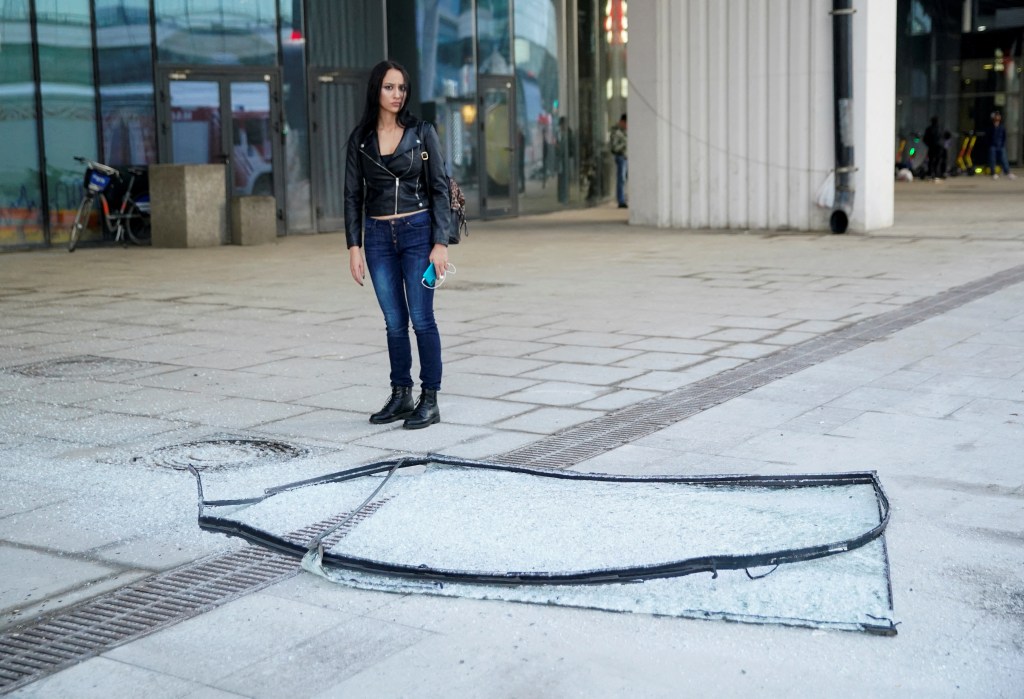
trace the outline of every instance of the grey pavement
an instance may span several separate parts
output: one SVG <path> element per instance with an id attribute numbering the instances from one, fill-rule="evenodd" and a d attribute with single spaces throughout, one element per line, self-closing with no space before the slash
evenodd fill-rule
<path id="1" fill-rule="evenodd" d="M 372 292 L 351 282 L 342 235 L 285 238 L 266 246 L 179 250 L 107 248 L 0 255 L 0 634 L 127 584 L 242 545 L 198 530 L 194 480 L 156 458 L 159 448 L 224 436 L 276 439 L 311 448 L 312 458 L 210 471 L 204 479 L 211 493 L 238 493 L 407 453 L 493 458 L 764 357 L 985 280 L 1000 279 L 957 306 L 940 306 L 890 335 L 856 346 L 571 467 L 575 470 L 629 474 L 796 473 L 876 470 L 893 504 L 887 539 L 898 633 L 897 637 L 355 590 L 302 573 L 85 660 L 13 692 L 24 697 L 677 696 L 685 694 L 1021 697 L 1024 684 L 1024 183 L 966 178 L 897 185 L 896 227 L 868 234 L 667 230 L 627 225 L 627 212 L 608 207 L 472 224 L 470 238 L 450 254 L 458 270 L 436 296 L 445 360 L 441 424 L 416 432 L 366 422 L 388 393 L 383 326 Z"/>

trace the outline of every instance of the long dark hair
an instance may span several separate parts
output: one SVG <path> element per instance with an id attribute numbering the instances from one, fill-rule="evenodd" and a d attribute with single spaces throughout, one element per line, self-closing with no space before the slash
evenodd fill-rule
<path id="1" fill-rule="evenodd" d="M 412 92 L 412 85 L 408 71 L 399 63 L 389 60 L 384 60 L 374 66 L 371 71 L 367 86 L 366 100 L 362 117 L 357 128 L 361 138 L 366 136 L 376 129 L 380 108 L 380 95 L 384 78 L 387 72 L 392 69 L 398 70 L 402 75 L 406 88 L 405 99 L 401 108 L 397 115 L 397 122 L 404 127 L 413 125 L 417 119 L 408 111 L 408 106 Z"/>

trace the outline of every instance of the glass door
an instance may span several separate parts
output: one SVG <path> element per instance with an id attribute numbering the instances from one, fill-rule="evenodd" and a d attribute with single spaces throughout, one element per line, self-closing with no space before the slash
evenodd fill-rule
<path id="1" fill-rule="evenodd" d="M 222 113 L 222 102 L 220 86 L 217 81 L 182 80 L 173 82 L 169 86 L 170 134 L 166 133 L 170 155 L 166 162 L 180 164 L 201 164 L 226 162 L 227 154 L 223 144 Z"/>
<path id="2" fill-rule="evenodd" d="M 229 156 L 232 178 L 230 191 L 232 196 L 275 196 L 274 145 L 276 141 L 272 115 L 274 111 L 272 104 L 271 86 L 268 82 L 242 81 L 235 80 L 229 83 L 230 124 L 232 149 Z"/>
<path id="3" fill-rule="evenodd" d="M 484 218 L 490 218 L 517 215 L 518 172 L 515 166 L 517 155 L 512 80 L 506 77 L 481 77 L 479 87 L 479 102 L 478 119 L 482 139 L 480 176 L 481 206 Z"/>
<path id="4" fill-rule="evenodd" d="M 226 164 L 225 188 L 228 198 L 253 195 L 274 196 L 277 202 L 279 232 L 283 225 L 283 191 L 280 173 L 281 120 L 279 80 L 276 73 L 252 70 L 219 72 L 184 69 L 161 69 L 160 74 L 159 120 L 161 127 L 161 162 L 181 164 Z"/>

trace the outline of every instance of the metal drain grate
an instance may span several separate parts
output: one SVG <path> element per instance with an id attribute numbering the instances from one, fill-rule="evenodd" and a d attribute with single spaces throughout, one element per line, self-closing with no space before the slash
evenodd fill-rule
<path id="1" fill-rule="evenodd" d="M 256 546 L 205 559 L 134 583 L 72 608 L 19 627 L 0 635 L 0 693 L 5 693 L 123 644 L 198 615 L 296 574 L 299 570 L 295 559 Z M 387 501 L 383 499 L 371 503 L 326 539 L 329 546 L 341 539 L 358 523 L 373 515 Z M 340 513 L 334 517 L 288 534 L 289 539 L 305 543 L 322 531 L 343 521 L 350 513 Z"/>
<path id="2" fill-rule="evenodd" d="M 94 379 L 126 374 L 152 368 L 154 364 L 136 360 L 88 355 L 48 360 L 14 367 L 8 370 L 29 377 L 40 378 L 73 379 Z"/>
<path id="3" fill-rule="evenodd" d="M 497 456 L 493 460 L 503 463 L 550 468 L 563 468 L 577 464 L 634 441 L 743 394 L 860 347 L 1013 284 L 1024 282 L 1024 266 L 1018 266 L 874 317 L 869 318 L 823 336 L 817 337 L 676 390 L 567 429 L 538 442 L 521 447 Z"/>
<path id="4" fill-rule="evenodd" d="M 224 470 L 234 468 L 259 466 L 288 460 L 304 456 L 310 453 L 308 449 L 283 442 L 270 440 L 235 438 L 223 438 L 197 441 L 161 447 L 144 456 L 136 456 L 131 459 L 132 463 L 153 467 L 170 468 L 176 470 L 186 470 L 191 466 L 199 471 Z"/>

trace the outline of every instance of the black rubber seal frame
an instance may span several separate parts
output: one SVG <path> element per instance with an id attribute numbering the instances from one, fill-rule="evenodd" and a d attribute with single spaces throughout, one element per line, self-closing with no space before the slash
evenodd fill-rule
<path id="1" fill-rule="evenodd" d="M 199 473 L 193 469 L 199 493 L 199 527 L 206 531 L 223 533 L 301 559 L 310 549 L 282 537 L 233 520 L 206 514 L 205 507 L 256 503 L 283 492 L 325 483 L 340 482 L 378 473 L 429 464 L 498 470 L 560 479 L 612 482 L 674 483 L 712 487 L 743 486 L 780 489 L 848 485 L 871 485 L 875 493 L 879 508 L 879 524 L 858 536 L 845 540 L 813 546 L 753 554 L 703 556 L 658 564 L 569 572 L 530 572 L 480 573 L 396 564 L 337 554 L 325 550 L 322 560 L 325 567 L 445 582 L 521 585 L 528 584 L 561 585 L 600 584 L 679 576 L 723 570 L 740 570 L 817 559 L 859 548 L 881 536 L 889 521 L 890 505 L 875 472 L 857 472 L 780 476 L 746 475 L 726 475 L 683 477 L 639 477 L 543 470 L 429 454 L 425 456 L 387 460 L 267 489 L 261 497 L 244 499 L 205 501 Z"/>

